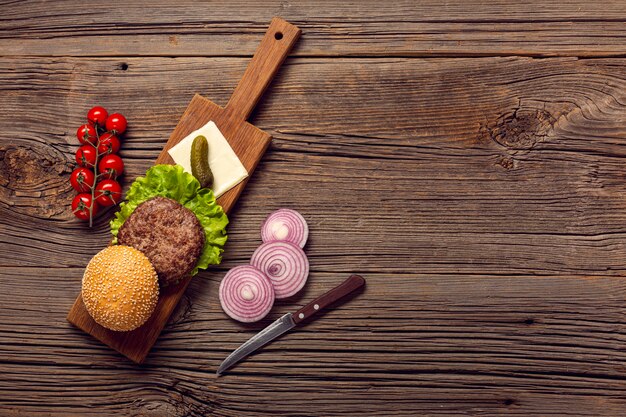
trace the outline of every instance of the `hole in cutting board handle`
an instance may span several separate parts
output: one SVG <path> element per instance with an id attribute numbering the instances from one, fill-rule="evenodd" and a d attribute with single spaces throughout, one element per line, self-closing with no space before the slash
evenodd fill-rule
<path id="1" fill-rule="evenodd" d="M 281 40 L 283 37 L 283 33 L 281 32 L 276 32 L 274 36 L 276 40 Z"/>

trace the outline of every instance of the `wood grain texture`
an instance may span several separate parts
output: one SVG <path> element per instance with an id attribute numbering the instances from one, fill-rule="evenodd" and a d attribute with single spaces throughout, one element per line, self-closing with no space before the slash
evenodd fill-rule
<path id="1" fill-rule="evenodd" d="M 84 8 L 71 1 L 19 1 L 0 5 L 0 54 L 24 56 L 251 56 L 258 44 L 256 39 L 264 33 L 268 22 L 274 16 L 279 16 L 299 26 L 306 34 L 293 53 L 302 56 L 461 56 L 512 55 L 549 56 L 626 56 L 626 3 L 622 0 L 550 2 L 535 0 L 521 2 L 469 0 L 442 1 L 436 0 L 379 2 L 372 0 L 354 2 L 320 1 L 267 1 L 223 0 L 209 2 L 156 0 L 97 3 Z"/>
<path id="2" fill-rule="evenodd" d="M 226 104 L 232 87 L 245 69 L 247 59 L 133 58 L 127 71 L 117 70 L 117 59 L 30 61 L 14 72 L 19 60 L 0 59 L 1 84 L 7 99 L 0 102 L 3 146 L 2 251 L 2 356 L 4 409 L 9 413 L 44 414 L 53 405 L 56 414 L 237 415 L 301 415 L 304 406 L 313 415 L 536 414 L 618 415 L 626 409 L 622 349 L 624 338 L 624 187 L 622 162 L 626 132 L 626 64 L 620 59 L 589 60 L 510 58 L 456 59 L 297 59 L 287 62 L 253 118 L 256 125 L 275 136 L 273 143 L 232 214 L 224 264 L 195 278 L 147 362 L 140 369 L 64 323 L 64 313 L 73 300 L 85 264 L 109 239 L 107 224 L 100 220 L 92 233 L 59 208 L 72 198 L 65 181 L 74 146 L 72 127 L 82 119 L 82 110 L 102 96 L 128 113 L 131 123 L 123 153 L 129 169 L 124 186 L 151 165 L 201 75 L 222 72 L 221 82 L 209 85 L 204 93 Z M 259 243 L 260 226 L 268 212 L 283 205 L 300 210 L 312 229 L 306 251 L 311 262 L 311 279 L 300 298 L 280 303 L 267 319 L 271 321 L 340 282 L 345 273 L 360 272 L 369 280 L 365 293 L 259 353 L 224 378 L 212 379 L 220 360 L 262 326 L 243 327 L 227 319 L 217 303 L 217 286 L 227 268 L 246 262 Z M 65 115 L 56 122 L 41 127 L 35 122 L 51 119 L 47 111 Z M 59 384 L 81 394 L 68 396 L 54 390 Z M 33 96 L 44 114 L 29 114 Z M 126 92 L 106 94 L 117 84 Z M 287 377 L 290 389 L 280 387 Z"/>
<path id="3" fill-rule="evenodd" d="M 282 19 L 274 18 L 271 23 L 259 47 L 225 109 L 198 95 L 194 96 L 158 157 L 155 164 L 170 164 L 174 162 L 167 151 L 191 133 L 211 121 L 215 123 L 229 143 L 250 176 L 251 176 L 270 143 L 271 136 L 246 122 L 247 118 L 275 75 L 300 35 L 300 30 Z M 112 331 L 96 323 L 87 310 L 80 294 L 68 313 L 67 320 L 84 331 L 136 362 L 143 362 L 182 297 L 192 278 L 188 276 L 175 285 L 169 286 L 160 292 L 158 302 L 152 315 L 141 327 L 129 332 L 118 332 Z M 231 211 L 236 201 L 247 183 L 249 177 L 219 197 L 217 201 L 227 214 Z"/>
<path id="4" fill-rule="evenodd" d="M 215 3 L 210 14 L 198 12 L 198 4 L 179 2 L 180 7 L 144 7 L 131 3 L 107 16 L 95 5 L 85 10 L 70 2 L 1 4 L 0 35 L 0 415 L 287 416 L 541 415 L 618 416 L 626 414 L 625 324 L 626 194 L 626 59 L 579 59 L 575 56 L 623 55 L 624 3 L 397 2 L 390 7 L 365 3 L 262 2 L 258 5 Z M 74 132 L 89 107 L 97 103 L 126 114 L 131 124 L 122 151 L 127 167 L 124 189 L 153 163 L 195 92 L 226 106 L 270 17 L 276 14 L 293 19 L 305 32 L 292 60 L 287 61 L 250 120 L 274 139 L 231 215 L 224 264 L 199 274 L 192 282 L 145 363 L 139 367 L 64 321 L 76 295 L 86 262 L 110 240 L 105 214 L 90 231 L 65 210 L 74 193 L 66 182 L 73 165 Z M 310 281 L 298 297 L 278 303 L 264 322 L 244 327 L 224 316 L 217 300 L 218 284 L 228 268 L 247 262 L 260 242 L 260 225 L 269 212 L 284 205 L 298 210 L 308 219 L 311 231 L 306 251 L 311 263 Z M 365 292 L 267 347 L 219 379 L 214 376 L 219 362 L 260 328 L 341 282 L 351 272 L 368 278 Z M 502 54 L 573 56 L 541 59 L 493 56 Z"/>
<path id="5" fill-rule="evenodd" d="M 624 232 L 622 162 L 624 156 L 626 67 L 620 58 L 595 60 L 510 58 L 453 59 L 299 59 L 288 61 L 254 116 L 254 124 L 275 138 L 232 222 L 226 268 L 248 260 L 257 243 L 254 239 L 264 217 L 273 209 L 286 205 L 300 210 L 320 232 L 312 236 L 308 254 L 324 271 L 347 272 L 357 264 L 362 272 L 485 273 L 624 275 Z M 222 73 L 221 81 L 199 92 L 225 104 L 249 61 L 245 59 L 176 58 L 133 58 L 127 71 L 116 70 L 117 59 L 59 59 L 49 64 L 42 58 L 23 63 L 9 59 L 0 61 L 4 99 L 0 103 L 4 159 L 3 216 L 2 266 L 83 266 L 111 238 L 103 218 L 90 233 L 64 209 L 73 196 L 67 180 L 76 148 L 72 126 L 78 125 L 90 103 L 98 102 L 128 114 L 131 124 L 122 152 L 128 169 L 124 187 L 151 166 L 204 74 Z M 33 224 L 47 236 L 44 247 L 27 232 Z M 28 112 L 35 100 L 42 114 Z M 77 240 L 82 233 L 90 238 Z"/>
<path id="6" fill-rule="evenodd" d="M 339 305 L 340 300 L 344 301 L 356 295 L 365 287 L 366 283 L 365 279 L 359 275 L 353 274 L 340 284 L 311 301 L 291 315 L 295 325 L 300 325 L 304 322 L 314 317 L 318 317 L 328 308 Z"/>
<path id="7" fill-rule="evenodd" d="M 365 292 L 260 351 L 222 377 L 215 378 L 215 370 L 225 356 L 264 325 L 342 281 L 342 274 L 323 272 L 314 266 L 311 279 L 299 300 L 280 302 L 263 322 L 246 328 L 225 317 L 216 299 L 222 273 L 211 271 L 192 281 L 184 299 L 144 365 L 138 367 L 89 336 L 65 324 L 64 315 L 75 294 L 73 290 L 84 268 L 45 269 L 25 267 L 2 268 L 3 285 L 11 285 L 11 293 L 0 292 L 0 336 L 2 351 L 1 414 L 111 415 L 239 416 L 302 415 L 305 408 L 307 415 L 388 415 L 392 416 L 477 414 L 484 415 L 621 415 L 626 406 L 625 370 L 624 277 L 486 275 L 369 273 Z M 42 281 L 39 277 L 46 272 L 55 281 Z"/>

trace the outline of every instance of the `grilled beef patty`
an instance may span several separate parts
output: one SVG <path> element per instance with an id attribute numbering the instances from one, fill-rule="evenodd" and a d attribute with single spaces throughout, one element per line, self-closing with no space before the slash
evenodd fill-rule
<path id="1" fill-rule="evenodd" d="M 162 286 L 166 286 L 177 282 L 191 272 L 198 262 L 205 240 L 204 231 L 199 221 L 194 213 L 177 202 L 171 199 L 163 197 L 154 197 L 140 204 L 119 229 L 118 238 L 118 244 L 131 246 L 141 251 L 149 258 L 157 273 Z"/>

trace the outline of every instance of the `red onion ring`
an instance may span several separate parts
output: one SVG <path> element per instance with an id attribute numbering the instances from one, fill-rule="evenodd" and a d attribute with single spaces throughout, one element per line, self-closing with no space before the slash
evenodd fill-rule
<path id="1" fill-rule="evenodd" d="M 263 242 L 284 241 L 292 242 L 302 248 L 304 247 L 308 238 L 309 231 L 307 223 L 301 214 L 294 210 L 288 209 L 279 209 L 268 216 L 263 225 L 261 231 L 261 237 Z"/>
<path id="2" fill-rule="evenodd" d="M 269 279 L 261 271 L 254 267 L 249 265 L 238 266 L 230 270 L 221 281 L 219 289 L 219 297 L 222 308 L 231 318 L 241 322 L 254 322 L 259 320 L 266 316 L 271 309 L 275 299 L 274 289 Z"/>
<path id="3" fill-rule="evenodd" d="M 265 274 L 270 280 L 273 286 L 276 299 L 281 299 L 289 297 L 300 291 L 305 284 L 307 280 L 309 272 L 309 262 L 303 250 L 295 244 L 285 241 L 276 241 L 262 244 L 253 254 L 251 258 L 251 265 L 257 268 Z"/>

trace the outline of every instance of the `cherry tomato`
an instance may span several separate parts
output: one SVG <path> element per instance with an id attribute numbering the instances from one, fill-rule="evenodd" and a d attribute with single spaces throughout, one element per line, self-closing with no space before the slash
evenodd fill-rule
<path id="1" fill-rule="evenodd" d="M 127 120 L 122 114 L 118 113 L 112 113 L 106 120 L 106 130 L 113 132 L 117 134 L 121 134 L 125 132 L 127 127 Z"/>
<path id="2" fill-rule="evenodd" d="M 76 217 L 82 220 L 89 220 L 90 216 L 90 210 L 94 211 L 93 212 L 93 217 L 97 214 L 99 207 L 97 202 L 93 200 L 93 207 L 92 204 L 92 198 L 91 194 L 87 193 L 81 193 L 74 198 L 72 202 L 72 211 Z"/>
<path id="3" fill-rule="evenodd" d="M 100 154 L 104 154 L 117 153 L 120 148 L 120 142 L 118 137 L 108 132 L 101 134 L 99 144 L 97 149 Z"/>
<path id="4" fill-rule="evenodd" d="M 94 167 L 96 163 L 96 148 L 90 145 L 84 145 L 79 147 L 76 153 L 75 158 L 79 166 L 86 167 Z"/>
<path id="5" fill-rule="evenodd" d="M 72 186 L 77 192 L 82 193 L 86 193 L 91 191 L 91 187 L 93 186 L 95 177 L 93 171 L 84 167 L 79 167 L 74 170 L 71 175 L 70 180 Z"/>
<path id="6" fill-rule="evenodd" d="M 103 206 L 111 206 L 117 204 L 121 201 L 122 195 L 122 189 L 120 185 L 117 181 L 110 179 L 105 179 L 97 184 L 95 192 L 96 202 Z"/>
<path id="7" fill-rule="evenodd" d="M 78 139 L 82 145 L 92 144 L 95 145 L 97 140 L 97 136 L 96 131 L 93 125 L 89 124 L 84 124 L 79 127 L 76 134 Z"/>
<path id="8" fill-rule="evenodd" d="M 103 157 L 100 161 L 98 167 L 99 172 L 102 176 L 106 178 L 113 179 L 121 175 L 124 169 L 124 165 L 122 159 L 118 155 L 110 154 Z"/>
<path id="9" fill-rule="evenodd" d="M 100 106 L 96 106 L 91 108 L 87 114 L 87 118 L 90 123 L 99 125 L 100 127 L 104 127 L 108 116 L 108 113 L 106 109 Z"/>

